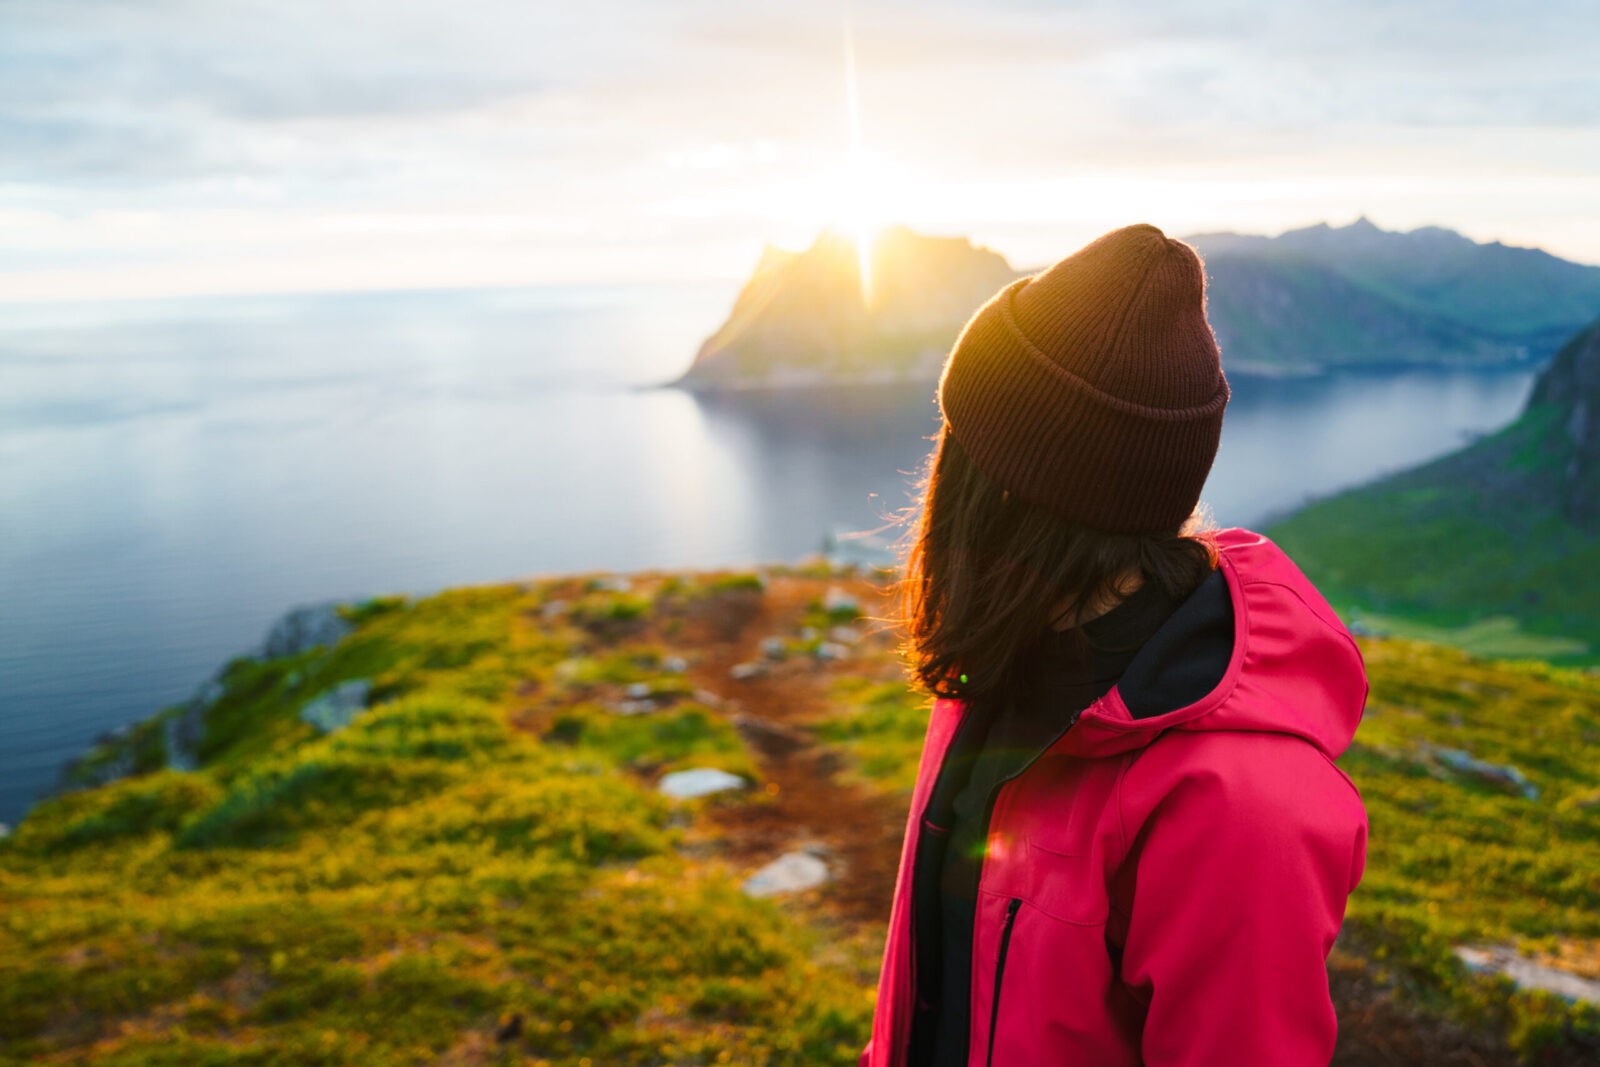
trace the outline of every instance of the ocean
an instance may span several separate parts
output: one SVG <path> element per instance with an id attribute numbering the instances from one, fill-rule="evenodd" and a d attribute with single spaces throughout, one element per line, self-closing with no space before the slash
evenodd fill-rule
<path id="1" fill-rule="evenodd" d="M 570 571 L 714 567 L 799 559 L 843 533 L 877 531 L 877 542 L 893 538 L 938 423 L 931 385 L 700 396 L 658 386 L 680 373 L 732 305 L 734 283 L 209 298 L 0 307 L 0 822 L 13 823 L 97 735 L 187 697 L 227 659 L 258 645 L 272 621 L 294 605 Z M 1300 502 L 1443 453 L 1511 419 L 1527 398 L 1532 371 L 1394 371 L 1284 380 L 1235 375 L 1220 456 L 1204 496 L 1220 523 L 1252 526 Z"/>

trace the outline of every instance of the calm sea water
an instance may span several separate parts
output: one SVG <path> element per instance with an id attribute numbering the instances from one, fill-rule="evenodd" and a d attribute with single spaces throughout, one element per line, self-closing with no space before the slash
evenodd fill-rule
<path id="1" fill-rule="evenodd" d="M 829 531 L 870 530 L 901 506 L 938 422 L 930 386 L 704 398 L 646 386 L 675 376 L 729 308 L 733 285 L 698 285 L 254 298 L 0 308 L 0 821 L 14 822 L 68 760 L 102 732 L 185 698 L 225 659 L 258 644 L 270 622 L 292 605 L 576 570 L 711 566 L 794 559 L 819 549 Z M 1526 397 L 1531 374 L 1432 372 L 1275 381 L 1235 377 L 1222 451 L 1205 496 L 1222 523 L 1251 525 L 1298 502 L 1458 447 L 1469 436 L 1509 421 Z"/>

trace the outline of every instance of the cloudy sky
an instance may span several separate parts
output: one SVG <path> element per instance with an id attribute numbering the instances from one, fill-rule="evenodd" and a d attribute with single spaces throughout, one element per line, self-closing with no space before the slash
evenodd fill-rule
<path id="1" fill-rule="evenodd" d="M 1210 0 L 1007 2 L 1003 0 L 582 0 L 0 0 L 0 300 L 381 287 L 739 278 L 767 242 L 800 247 L 822 226 L 903 221 L 928 232 L 972 235 L 1025 267 L 1051 261 L 1108 228 L 1143 219 L 1180 234 L 1221 228 L 1261 233 L 1364 214 L 1391 230 L 1435 224 L 1600 264 L 1600 4 L 1594 0 L 1333 2 Z M 846 56 L 854 51 L 855 141 Z"/>

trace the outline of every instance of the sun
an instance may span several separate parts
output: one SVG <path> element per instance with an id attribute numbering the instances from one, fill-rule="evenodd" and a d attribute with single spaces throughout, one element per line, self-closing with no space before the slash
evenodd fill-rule
<path id="1" fill-rule="evenodd" d="M 843 152 L 828 153 L 833 160 L 776 188 L 768 218 L 796 241 L 814 236 L 819 229 L 848 237 L 855 247 L 862 307 L 871 307 L 874 301 L 873 250 L 881 234 L 892 223 L 904 221 L 904 199 L 908 190 L 904 170 L 887 157 L 867 147 L 863 135 L 854 38 L 848 17 L 844 24 L 844 96 L 847 137 Z"/>

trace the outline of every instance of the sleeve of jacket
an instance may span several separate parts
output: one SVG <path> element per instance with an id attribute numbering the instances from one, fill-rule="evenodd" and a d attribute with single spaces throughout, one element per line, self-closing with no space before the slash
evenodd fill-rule
<path id="1" fill-rule="evenodd" d="M 869 1067 L 871 1061 L 872 1045 L 872 1040 L 869 1038 L 868 1042 L 860 1055 L 858 1063 L 858 1067 Z"/>
<path id="2" fill-rule="evenodd" d="M 1326 960 L 1365 862 L 1366 814 L 1354 785 L 1318 750 L 1300 738 L 1277 734 L 1173 733 L 1160 739 L 1129 767 L 1122 784 L 1121 803 L 1128 854 L 1124 865 L 1132 884 L 1121 970 L 1123 983 L 1147 1009 L 1142 1041 L 1143 1060 L 1150 1067 L 1217 1067 L 1249 1063 L 1326 1067 L 1334 1053 L 1337 1025 L 1328 987 Z"/>

